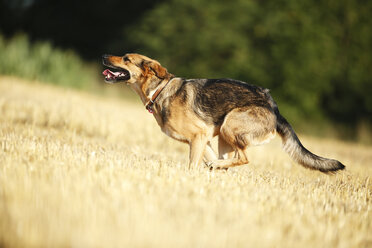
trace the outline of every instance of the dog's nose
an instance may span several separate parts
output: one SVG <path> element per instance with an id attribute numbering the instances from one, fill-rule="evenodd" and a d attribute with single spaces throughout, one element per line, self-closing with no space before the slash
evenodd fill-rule
<path id="1" fill-rule="evenodd" d="M 104 60 L 111 56 L 112 55 L 105 54 L 103 55 L 102 56 L 103 61 Z"/>
<path id="2" fill-rule="evenodd" d="M 108 63 L 108 58 L 112 55 L 105 54 L 103 55 L 102 56 L 102 63 L 105 65 L 109 64 Z"/>

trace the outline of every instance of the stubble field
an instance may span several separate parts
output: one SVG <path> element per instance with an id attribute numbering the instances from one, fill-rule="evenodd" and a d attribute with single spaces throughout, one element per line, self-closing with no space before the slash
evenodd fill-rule
<path id="1" fill-rule="evenodd" d="M 331 176 L 305 169 L 291 161 L 281 149 L 281 143 L 279 137 L 268 145 L 252 148 L 250 152 L 250 164 L 225 171 L 211 171 L 203 167 L 187 169 L 188 147 L 169 138 L 162 134 L 154 119 L 141 105 L 118 98 L 106 98 L 85 93 L 67 90 L 7 77 L 0 77 L 0 247 L 346 247 L 372 247 L 372 147 L 332 140 L 322 140 L 299 135 L 305 146 L 317 154 L 338 159 L 348 167 L 345 171 Z M 126 86 L 114 85 L 119 90 Z"/>

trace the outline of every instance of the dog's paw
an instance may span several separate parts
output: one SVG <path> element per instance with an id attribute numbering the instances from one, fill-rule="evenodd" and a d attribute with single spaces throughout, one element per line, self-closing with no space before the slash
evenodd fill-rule
<path id="1" fill-rule="evenodd" d="M 214 161 L 209 161 L 205 162 L 206 166 L 211 170 L 209 171 L 216 170 L 223 170 L 227 171 L 228 169 L 229 168 L 220 167 L 216 166 L 213 162 Z"/>
<path id="2" fill-rule="evenodd" d="M 211 170 L 213 169 L 213 162 L 211 161 L 205 161 L 204 164 L 205 162 L 205 166 Z"/>

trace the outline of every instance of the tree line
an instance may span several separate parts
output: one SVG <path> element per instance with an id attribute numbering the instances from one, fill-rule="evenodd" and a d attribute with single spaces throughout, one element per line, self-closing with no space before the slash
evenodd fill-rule
<path id="1" fill-rule="evenodd" d="M 34 40 L 50 40 L 57 46 L 74 49 L 86 60 L 99 62 L 100 54 L 105 53 L 123 54 L 127 52 L 139 52 L 158 60 L 174 74 L 185 77 L 206 77 L 210 78 L 225 77 L 234 78 L 269 88 L 282 109 L 292 118 L 339 123 L 352 128 L 362 123 L 372 123 L 372 17 L 372 2 L 359 0 L 329 0 L 325 1 L 305 0 L 233 0 L 229 1 L 215 0 L 166 0 L 120 1 L 108 0 L 104 1 L 42 0 L 0 0 L 0 32 L 9 36 L 20 31 L 27 33 Z"/>

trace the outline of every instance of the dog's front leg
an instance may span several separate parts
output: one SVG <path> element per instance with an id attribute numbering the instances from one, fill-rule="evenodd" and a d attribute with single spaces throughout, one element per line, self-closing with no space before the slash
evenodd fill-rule
<path id="1" fill-rule="evenodd" d="M 199 165 L 204 154 L 205 148 L 208 142 L 207 136 L 206 138 L 205 135 L 197 135 L 190 141 L 189 146 L 190 144 L 189 163 L 189 169 L 191 168 L 195 168 Z"/>
<path id="2" fill-rule="evenodd" d="M 215 152 L 212 147 L 211 143 L 208 141 L 206 146 L 205 149 L 204 158 L 204 162 L 208 163 L 209 162 L 217 159 L 216 153 Z"/>

